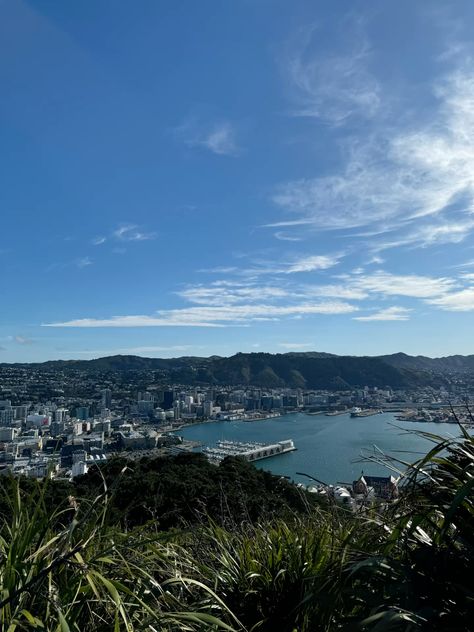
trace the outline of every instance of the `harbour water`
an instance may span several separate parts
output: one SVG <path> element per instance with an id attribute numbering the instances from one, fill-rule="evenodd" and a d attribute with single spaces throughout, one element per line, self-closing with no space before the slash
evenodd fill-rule
<path id="1" fill-rule="evenodd" d="M 362 461 L 367 456 L 382 452 L 404 461 L 412 462 L 425 453 L 432 445 L 428 440 L 414 434 L 415 429 L 444 436 L 459 436 L 458 426 L 452 424 L 404 422 L 396 420 L 394 414 L 386 413 L 363 418 L 350 418 L 349 413 L 333 417 L 295 413 L 276 418 L 248 423 L 239 421 L 220 421 L 191 426 L 178 432 L 187 439 L 195 440 L 212 447 L 220 440 L 272 443 L 286 439 L 293 439 L 297 450 L 254 463 L 256 467 L 289 477 L 296 481 L 309 483 L 308 479 L 295 473 L 304 472 L 328 483 L 349 482 L 358 477 L 363 469 L 366 474 L 385 475 L 389 472 L 383 465 Z"/>

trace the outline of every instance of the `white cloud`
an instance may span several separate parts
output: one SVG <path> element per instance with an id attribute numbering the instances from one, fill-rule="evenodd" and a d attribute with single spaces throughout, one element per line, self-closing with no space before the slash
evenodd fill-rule
<path id="1" fill-rule="evenodd" d="M 412 226 L 409 231 L 390 241 L 380 242 L 375 245 L 375 250 L 380 251 L 401 246 L 405 246 L 412 245 L 424 247 L 430 246 L 436 244 L 459 243 L 463 241 L 471 232 L 474 227 L 474 217 L 445 223 L 427 224 L 417 227 Z"/>
<path id="2" fill-rule="evenodd" d="M 313 343 L 289 342 L 282 342 L 278 345 L 286 349 L 305 349 L 309 348 L 313 346 Z"/>
<path id="3" fill-rule="evenodd" d="M 286 64 L 293 100 L 298 104 L 293 114 L 297 116 L 316 117 L 336 125 L 340 125 L 353 115 L 371 117 L 380 107 L 380 88 L 378 83 L 368 70 L 370 51 L 360 22 L 345 28 L 345 42 L 339 43 L 338 52 L 325 51 L 315 46 L 321 41 L 320 28 L 313 26 L 298 34 L 298 44 L 290 54 Z"/>
<path id="4" fill-rule="evenodd" d="M 246 284 L 232 283 L 222 283 L 216 282 L 208 286 L 194 286 L 181 291 L 177 292 L 178 295 L 192 303 L 215 306 L 227 304 L 235 304 L 244 301 L 258 301 L 288 297 L 289 293 L 285 289 L 273 286 L 255 286 Z"/>
<path id="5" fill-rule="evenodd" d="M 353 320 L 364 321 L 404 321 L 409 320 L 409 316 L 412 310 L 407 308 L 401 307 L 393 306 L 391 307 L 382 309 L 379 311 L 370 315 L 354 317 Z"/>
<path id="6" fill-rule="evenodd" d="M 311 304 L 314 299 L 337 299 L 341 301 L 350 300 L 360 301 L 371 298 L 376 299 L 394 296 L 423 299 L 439 298 L 459 289 L 463 276 L 458 279 L 446 277 L 431 277 L 423 275 L 407 275 L 395 274 L 382 270 L 368 273 L 362 269 L 357 269 L 348 274 L 341 274 L 337 277 L 341 282 L 330 284 L 302 284 L 281 278 L 265 284 L 259 283 L 257 279 L 237 280 L 219 280 L 206 285 L 201 284 L 190 286 L 177 292 L 180 297 L 194 304 L 216 308 L 225 307 L 230 309 L 241 304 L 259 304 L 263 302 L 294 307 L 303 304 Z"/>
<path id="7" fill-rule="evenodd" d="M 335 285 L 304 286 L 298 289 L 294 289 L 298 296 L 300 294 L 309 298 L 317 296 L 331 298 L 337 298 L 349 300 L 361 300 L 368 297 L 369 294 L 367 290 L 360 288 L 351 286 L 350 284 L 346 285 L 333 284 Z"/>
<path id="8" fill-rule="evenodd" d="M 297 242 L 302 240 L 302 238 L 295 236 L 293 236 L 282 231 L 278 231 L 274 233 L 274 237 L 280 241 L 284 241 Z"/>
<path id="9" fill-rule="evenodd" d="M 104 327 L 163 327 L 172 326 L 195 327 L 218 327 L 262 321 L 276 320 L 286 317 L 322 314 L 333 315 L 351 313 L 359 309 L 351 304 L 339 301 L 325 301 L 317 303 L 304 302 L 293 305 L 253 304 L 247 304 L 212 306 L 204 306 L 170 310 L 158 312 L 156 316 L 136 315 L 116 316 L 104 319 L 85 318 L 62 322 L 50 323 L 45 323 L 41 326 L 50 327 L 68 327 L 81 328 Z"/>
<path id="10" fill-rule="evenodd" d="M 418 298 L 429 298 L 443 295 L 455 288 L 457 284 L 453 279 L 443 277 L 437 278 L 418 275 L 396 275 L 383 271 L 379 271 L 368 275 L 358 275 L 352 278 L 347 275 L 342 275 L 342 278 L 347 279 L 350 287 L 372 293 L 381 294 L 387 296 L 402 296 Z"/>
<path id="11" fill-rule="evenodd" d="M 383 264 L 385 261 L 383 258 L 377 255 L 375 255 L 369 259 L 366 263 L 366 265 L 373 265 L 371 264 L 379 265 Z"/>
<path id="12" fill-rule="evenodd" d="M 237 156 L 241 151 L 237 141 L 237 133 L 234 125 L 228 121 L 221 121 L 208 124 L 203 123 L 195 118 L 190 118 L 181 125 L 175 129 L 177 135 L 188 147 L 198 147 L 206 149 L 217 155 L 232 156 Z"/>
<path id="13" fill-rule="evenodd" d="M 125 316 L 114 316 L 106 319 L 84 318 L 61 322 L 43 323 L 42 326 L 47 327 L 76 328 L 113 328 L 120 327 L 124 328 L 135 327 L 155 327 L 178 326 L 213 327 L 218 327 L 221 325 L 196 321 L 191 322 L 175 321 L 171 318 L 165 318 L 142 315 L 127 315 Z"/>
<path id="14" fill-rule="evenodd" d="M 280 270 L 287 274 L 291 274 L 301 272 L 309 272 L 317 270 L 325 270 L 334 266 L 339 262 L 341 255 L 315 255 L 301 258 L 293 263 L 288 265 L 288 268 Z"/>
<path id="15" fill-rule="evenodd" d="M 240 152 L 236 142 L 236 134 L 233 127 L 230 123 L 226 122 L 215 125 L 208 134 L 201 138 L 201 139 L 198 143 L 218 155 L 235 156 Z"/>
<path id="16" fill-rule="evenodd" d="M 15 335 L 14 337 L 13 335 L 13 340 L 17 343 L 21 345 L 29 345 L 34 343 L 35 342 L 31 339 L 21 335 Z"/>
<path id="17" fill-rule="evenodd" d="M 434 86 L 434 93 L 438 100 L 438 110 L 422 124 L 417 120 L 413 129 L 397 127 L 373 134 L 358 142 L 347 142 L 345 148 L 347 159 L 341 171 L 332 175 L 291 181 L 278 187 L 273 197 L 275 203 L 294 217 L 269 225 L 273 227 L 309 225 L 319 229 L 334 230 L 370 227 L 373 234 L 391 231 L 395 236 L 381 248 L 405 245 L 429 245 L 437 243 L 457 243 L 474 229 L 474 74 L 469 71 L 456 71 Z"/>
<path id="18" fill-rule="evenodd" d="M 94 245 L 101 245 L 107 241 L 107 238 L 103 236 L 99 236 L 92 239 L 91 242 Z"/>
<path id="19" fill-rule="evenodd" d="M 116 227 L 108 236 L 100 235 L 95 237 L 90 240 L 90 243 L 95 246 L 101 245 L 111 240 L 121 242 L 136 242 L 152 240 L 156 238 L 157 234 L 154 232 L 146 231 L 137 225 L 130 223 L 123 223 Z M 118 252 L 122 253 L 126 251 L 119 248 L 114 248 L 112 252 Z"/>
<path id="20" fill-rule="evenodd" d="M 264 301 L 281 302 L 310 301 L 316 298 L 334 298 L 346 300 L 360 300 L 368 297 L 369 291 L 357 287 L 353 287 L 349 284 L 325 284 L 321 285 L 305 284 L 299 284 L 281 279 L 278 284 L 260 284 L 256 281 L 237 281 L 219 280 L 206 285 L 201 284 L 192 286 L 176 292 L 180 297 L 194 304 L 215 306 L 230 305 L 248 302 L 257 303 Z"/>
<path id="21" fill-rule="evenodd" d="M 256 277 L 264 275 L 284 275 L 317 271 L 323 271 L 331 268 L 339 264 L 345 253 L 334 253 L 323 255 L 307 255 L 281 261 L 253 261 L 253 267 L 238 269 L 239 274 L 246 277 Z"/>
<path id="22" fill-rule="evenodd" d="M 474 311 L 474 287 L 469 287 L 462 290 L 445 295 L 437 298 L 431 299 L 427 302 L 440 308 L 445 311 L 463 312 L 468 311 Z"/>
<path id="23" fill-rule="evenodd" d="M 454 268 L 468 268 L 474 266 L 474 259 L 472 259 L 467 261 L 466 261 L 461 264 L 457 264 L 450 267 Z"/>
<path id="24" fill-rule="evenodd" d="M 71 352 L 80 355 L 85 355 L 94 357 L 106 355 L 117 355 L 122 354 L 129 355 L 127 354 L 139 355 L 149 353 L 186 352 L 193 348 L 192 346 L 186 345 L 156 346 L 150 345 L 152 346 L 143 346 L 107 349 L 82 350 Z"/>
<path id="25" fill-rule="evenodd" d="M 93 261 L 89 258 L 91 257 L 86 256 L 86 257 L 81 258 L 76 261 L 76 266 L 81 269 L 89 266 L 93 264 Z"/>
<path id="26" fill-rule="evenodd" d="M 250 260 L 249 267 L 221 266 L 200 270 L 200 272 L 211 273 L 234 274 L 240 277 L 250 278 L 268 275 L 287 275 L 291 274 L 326 270 L 338 265 L 342 259 L 346 256 L 346 252 L 340 252 L 331 254 L 317 255 L 304 255 L 289 257 L 278 261 L 261 259 Z"/>
<path id="27" fill-rule="evenodd" d="M 120 241 L 128 242 L 135 241 L 144 241 L 151 240 L 156 238 L 156 232 L 147 232 L 140 229 L 137 225 L 131 224 L 124 224 L 115 229 L 112 234 L 114 238 Z"/>

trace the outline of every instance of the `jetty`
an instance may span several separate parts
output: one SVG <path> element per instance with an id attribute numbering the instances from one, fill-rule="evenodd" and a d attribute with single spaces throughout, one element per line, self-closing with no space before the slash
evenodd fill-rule
<path id="1" fill-rule="evenodd" d="M 211 462 L 218 463 L 228 456 L 238 456 L 243 458 L 250 462 L 268 458 L 296 450 L 293 440 L 288 439 L 271 444 L 267 444 L 250 442 L 240 442 L 225 440 L 218 441 L 215 447 L 207 447 L 203 449 L 203 452 Z"/>

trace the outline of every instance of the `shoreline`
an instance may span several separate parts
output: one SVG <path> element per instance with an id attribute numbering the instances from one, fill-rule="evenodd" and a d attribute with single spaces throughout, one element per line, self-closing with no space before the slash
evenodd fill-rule
<path id="1" fill-rule="evenodd" d="M 253 419 L 232 419 L 234 420 L 217 419 L 201 420 L 189 423 L 184 423 L 177 427 L 169 430 L 163 430 L 164 433 L 168 433 L 187 428 L 206 424 L 210 424 L 222 422 L 240 422 L 247 423 L 262 422 L 266 421 L 279 419 L 283 417 L 287 416 L 291 414 L 297 414 L 303 411 L 289 411 L 282 414 L 266 417 L 257 418 Z"/>
<path id="2" fill-rule="evenodd" d="M 289 411 L 280 415 L 253 419 L 249 420 L 243 419 L 230 420 L 236 422 L 250 424 L 257 422 L 265 422 L 275 420 L 286 417 L 289 415 L 303 414 L 310 418 L 319 417 L 340 417 L 345 414 L 350 418 L 350 411 L 345 411 L 335 415 L 327 415 L 324 410 L 318 414 L 310 413 L 299 410 Z M 217 419 L 211 419 L 207 420 L 201 420 L 188 423 L 182 423 L 177 427 L 160 431 L 164 434 L 176 433 L 176 432 L 197 426 L 224 422 L 229 423 L 229 420 Z M 458 425 L 454 422 L 439 422 L 408 419 L 399 419 L 394 416 L 397 414 L 391 411 L 382 411 L 382 414 L 388 414 L 393 416 L 396 418 L 393 421 L 404 423 L 434 423 L 437 425 L 442 425 L 444 424 L 449 426 Z M 377 415 L 371 415 L 366 418 L 372 417 Z"/>

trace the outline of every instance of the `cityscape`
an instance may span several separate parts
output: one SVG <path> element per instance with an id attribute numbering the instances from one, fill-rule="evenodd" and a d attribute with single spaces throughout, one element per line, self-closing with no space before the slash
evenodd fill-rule
<path id="1" fill-rule="evenodd" d="M 331 0 L 0 0 L 0 632 L 474 632 L 474 1 Z"/>
<path id="2" fill-rule="evenodd" d="M 2 365 L 0 369 L 0 472 L 42 479 L 46 476 L 70 479 L 87 473 L 90 466 L 120 454 L 136 459 L 146 455 L 161 456 L 199 449 L 215 451 L 215 446 L 204 446 L 182 438 L 179 431 L 194 424 L 221 421 L 257 422 L 276 418 L 282 415 L 298 412 L 313 416 L 321 415 L 332 417 L 349 413 L 354 417 L 363 417 L 385 412 L 395 412 L 398 420 L 437 423 L 462 423 L 468 427 L 474 424 L 469 412 L 469 401 L 474 401 L 474 385 L 470 374 L 454 373 L 444 377 L 445 385 L 439 388 L 429 386 L 399 389 L 390 387 L 364 386 L 339 390 L 292 388 L 265 388 L 257 386 L 186 385 L 166 383 L 157 371 L 128 371 L 90 372 L 84 369 L 53 369 L 49 367 Z"/>

